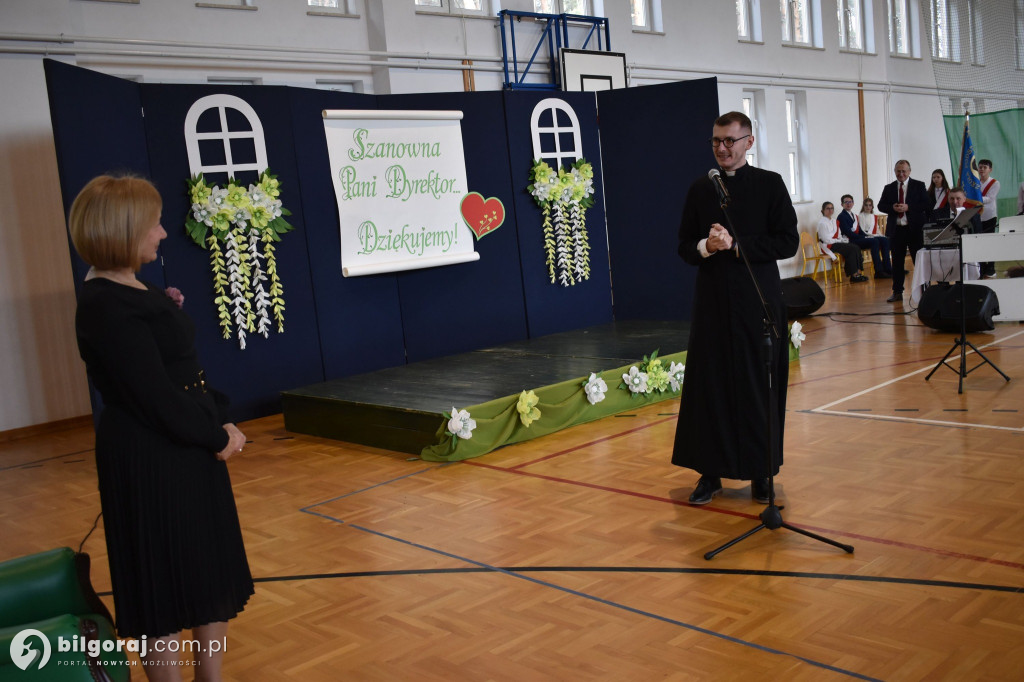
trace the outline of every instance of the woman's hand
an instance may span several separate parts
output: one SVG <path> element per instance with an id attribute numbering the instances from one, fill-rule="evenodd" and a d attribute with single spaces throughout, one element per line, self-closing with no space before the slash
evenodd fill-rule
<path id="1" fill-rule="evenodd" d="M 219 460 L 225 461 L 234 454 L 242 451 L 246 440 L 244 434 L 232 423 L 227 423 L 222 426 L 229 436 L 228 443 L 223 450 L 217 453 L 216 456 Z"/>

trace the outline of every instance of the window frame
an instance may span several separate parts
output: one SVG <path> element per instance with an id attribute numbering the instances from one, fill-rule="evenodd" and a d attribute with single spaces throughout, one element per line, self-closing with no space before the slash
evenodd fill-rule
<path id="1" fill-rule="evenodd" d="M 538 13 L 555 14 L 573 14 L 579 16 L 594 16 L 594 4 L 593 0 L 583 0 L 586 4 L 587 7 L 586 12 L 582 13 L 572 12 L 566 12 L 563 5 L 563 0 L 550 0 L 558 11 L 544 12 L 542 8 L 537 7 L 538 2 L 543 0 L 533 0 L 534 11 Z"/>
<path id="2" fill-rule="evenodd" d="M 1016 55 L 1016 68 L 1019 70 L 1024 70 L 1024 0 L 1015 0 L 1014 7 L 1015 32 Z"/>
<path id="3" fill-rule="evenodd" d="M 806 121 L 806 95 L 805 91 L 785 90 L 785 97 L 786 114 L 785 119 L 787 147 L 786 154 L 789 170 L 789 180 L 786 184 L 790 192 L 791 199 L 795 204 L 809 199 L 809 180 L 810 174 L 807 166 L 808 152 L 808 139 Z"/>
<path id="4" fill-rule="evenodd" d="M 898 57 L 911 58 L 918 56 L 915 50 L 915 24 L 913 20 L 913 7 L 910 0 L 888 0 L 887 5 L 888 38 L 890 55 Z M 897 37 L 896 22 L 898 14 L 896 10 L 898 5 L 902 10 L 903 22 L 906 27 L 906 51 L 897 50 Z"/>
<path id="5" fill-rule="evenodd" d="M 965 6 L 966 18 L 968 28 L 969 50 L 969 57 L 971 65 L 980 66 L 985 66 L 984 47 L 983 18 L 978 9 L 977 0 L 966 0 Z"/>
<path id="6" fill-rule="evenodd" d="M 960 62 L 959 26 L 958 7 L 949 0 L 929 0 L 928 4 L 929 32 L 930 53 L 933 60 L 945 62 Z M 940 4 L 942 8 L 941 18 L 939 10 Z"/>
<path id="7" fill-rule="evenodd" d="M 765 162 L 767 156 L 766 137 L 765 132 L 767 128 L 762 117 L 765 111 L 765 89 L 745 88 L 742 92 L 740 110 L 744 112 L 751 120 L 754 143 L 746 155 L 747 164 L 758 167 Z"/>
<path id="8" fill-rule="evenodd" d="M 490 0 L 480 0 L 480 9 L 474 9 L 460 8 L 454 6 L 454 0 L 438 0 L 440 6 L 420 5 L 418 0 L 414 0 L 414 9 L 418 13 L 436 14 L 458 16 L 480 16 L 487 17 L 491 15 L 490 8 Z"/>
<path id="9" fill-rule="evenodd" d="M 788 47 L 813 48 L 822 49 L 821 28 L 821 9 L 820 0 L 780 0 L 780 9 L 782 33 L 781 45 Z M 797 24 L 796 13 L 791 10 L 795 4 L 801 4 L 806 7 L 806 41 L 795 39 L 796 28 Z"/>
<path id="10" fill-rule="evenodd" d="M 739 42 L 763 43 L 761 21 L 760 0 L 736 0 L 737 28 L 737 34 Z M 740 33 L 741 14 L 746 13 L 747 35 Z M 743 12 L 740 11 L 742 6 Z"/>
<path id="11" fill-rule="evenodd" d="M 562 159 L 572 157 L 570 164 L 584 157 L 581 130 L 578 116 L 570 104 L 561 98 L 547 98 L 537 103 L 532 111 L 530 125 L 532 144 L 533 158 L 544 160 L 554 159 L 554 164 L 549 163 L 555 171 L 563 166 Z M 573 147 L 571 151 L 563 151 L 561 143 L 561 133 L 572 133 Z M 554 145 L 554 151 L 545 151 L 541 135 L 553 135 Z M 547 111 L 552 111 L 552 121 L 551 126 L 540 126 L 540 116 Z M 570 125 L 566 126 L 559 125 L 557 111 L 565 112 L 570 120 Z"/>
<path id="12" fill-rule="evenodd" d="M 872 0 L 837 0 L 837 10 L 839 25 L 839 45 L 841 51 L 859 54 L 874 54 Z M 853 14 L 849 6 L 856 4 L 859 20 L 856 27 L 860 38 L 860 47 L 850 47 L 849 40 L 851 20 L 848 18 Z"/>

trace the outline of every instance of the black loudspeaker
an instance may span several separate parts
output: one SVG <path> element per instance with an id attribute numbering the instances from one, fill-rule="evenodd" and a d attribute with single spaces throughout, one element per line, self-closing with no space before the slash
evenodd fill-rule
<path id="1" fill-rule="evenodd" d="M 787 308 L 787 319 L 792 320 L 804 316 L 809 315 L 819 309 L 825 303 L 825 295 L 822 289 L 813 279 L 804 277 L 795 277 L 781 280 L 783 297 Z"/>
<path id="2" fill-rule="evenodd" d="M 926 325 L 934 329 L 951 332 L 960 332 L 961 298 L 961 284 L 940 283 L 929 286 L 925 291 L 921 299 L 918 310 L 919 319 Z M 965 288 L 966 294 L 964 302 L 965 320 L 965 332 L 989 331 L 994 329 L 993 316 L 1000 314 L 997 296 L 991 289 L 982 285 L 967 284 Z"/>

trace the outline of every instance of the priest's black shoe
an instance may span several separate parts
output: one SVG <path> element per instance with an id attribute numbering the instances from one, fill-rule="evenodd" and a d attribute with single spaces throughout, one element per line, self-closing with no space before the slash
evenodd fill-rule
<path id="1" fill-rule="evenodd" d="M 902 293 L 893 293 L 885 302 L 902 302 L 903 297 Z"/>
<path id="2" fill-rule="evenodd" d="M 695 505 L 703 505 L 711 502 L 714 496 L 722 492 L 721 478 L 716 477 L 702 476 L 699 480 L 695 489 L 689 498 L 689 503 Z"/>
<path id="3" fill-rule="evenodd" d="M 850 282 L 857 283 L 869 281 L 867 277 L 861 274 L 856 274 L 850 277 Z"/>
<path id="4" fill-rule="evenodd" d="M 769 482 L 768 478 L 764 478 L 760 479 L 753 479 L 751 482 L 751 491 L 752 499 L 758 503 L 767 504 L 769 503 Z"/>

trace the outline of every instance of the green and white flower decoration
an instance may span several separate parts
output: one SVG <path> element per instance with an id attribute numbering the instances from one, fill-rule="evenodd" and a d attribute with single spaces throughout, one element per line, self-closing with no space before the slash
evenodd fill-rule
<path id="1" fill-rule="evenodd" d="M 523 390 L 521 393 L 516 407 L 520 420 L 525 427 L 529 428 L 534 421 L 538 420 L 541 416 L 541 412 L 537 407 L 539 399 L 533 390 L 527 391 Z"/>
<path id="2" fill-rule="evenodd" d="M 527 188 L 542 210 L 544 243 L 549 280 L 567 287 L 590 278 L 590 247 L 586 224 L 586 210 L 594 204 L 593 167 L 582 157 L 567 170 L 560 168 L 556 171 L 543 160 L 535 160 L 530 173 L 531 184 Z"/>
<path id="3" fill-rule="evenodd" d="M 799 349 L 806 336 L 802 331 L 802 324 L 795 320 L 790 327 L 790 342 L 795 348 Z"/>
<path id="4" fill-rule="evenodd" d="M 624 385 L 634 396 L 638 394 L 646 394 L 648 391 L 648 377 L 647 373 L 640 371 L 639 367 L 633 365 L 627 373 L 622 374 Z"/>
<path id="5" fill-rule="evenodd" d="M 583 384 L 584 392 L 589 403 L 593 405 L 604 400 L 607 389 L 607 385 L 603 378 L 595 373 L 591 373 L 589 377 Z"/>
<path id="6" fill-rule="evenodd" d="M 681 364 L 682 363 L 671 362 L 668 372 L 669 378 L 669 383 L 672 391 L 676 392 L 680 391 L 684 380 L 685 365 Z"/>
<path id="7" fill-rule="evenodd" d="M 472 432 L 478 425 L 467 410 L 459 410 L 453 407 L 450 413 L 443 413 L 447 420 L 448 418 L 446 434 L 452 437 L 452 449 L 454 449 L 456 444 L 459 439 L 467 440 L 472 438 Z"/>
<path id="8" fill-rule="evenodd" d="M 618 388 L 630 390 L 632 398 L 644 394 L 663 393 L 667 391 L 678 392 L 681 388 L 685 366 L 674 362 L 666 369 L 658 355 L 658 350 L 654 350 L 649 357 L 645 355 L 641 363 L 630 367 L 629 372 L 622 375 L 623 381 Z"/>
<path id="9" fill-rule="evenodd" d="M 202 173 L 186 181 L 192 209 L 185 222 L 187 233 L 198 245 L 209 250 L 216 304 L 223 338 L 228 339 L 235 333 L 241 349 L 246 349 L 246 333 L 258 333 L 267 338 L 272 326 L 271 315 L 276 323 L 278 333 L 283 333 L 285 304 L 282 285 L 278 274 L 274 243 L 281 240 L 280 235 L 295 229 L 283 217 L 291 214 L 282 204 L 280 198 L 280 182 L 267 169 L 262 172 L 257 183 L 246 187 L 230 178 L 225 187 L 207 185 Z"/>

